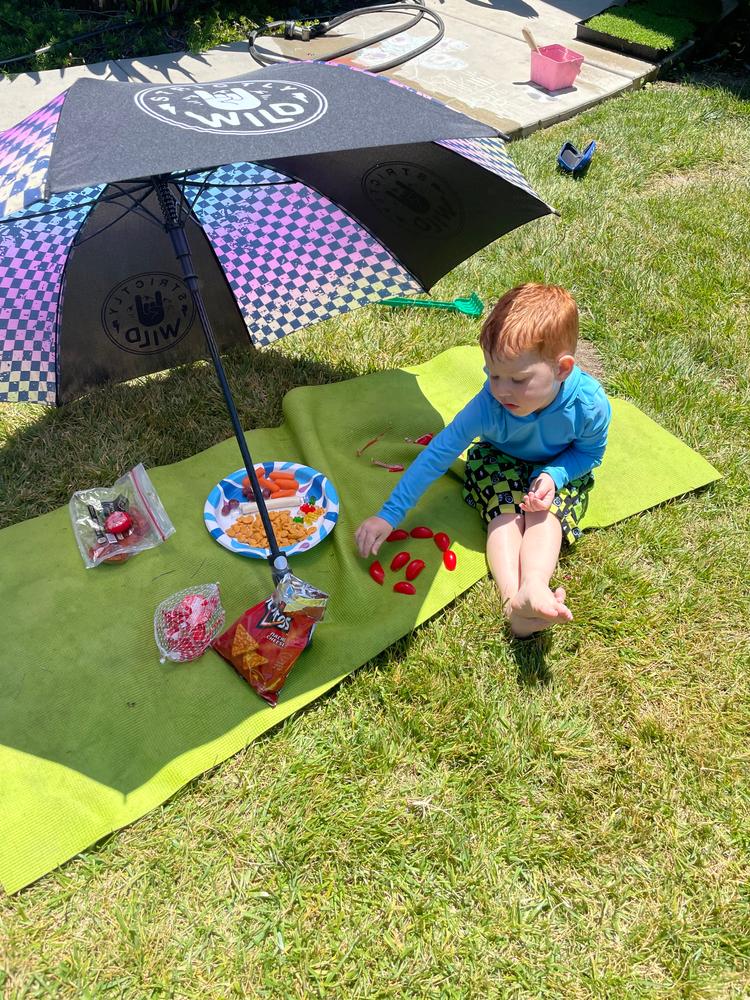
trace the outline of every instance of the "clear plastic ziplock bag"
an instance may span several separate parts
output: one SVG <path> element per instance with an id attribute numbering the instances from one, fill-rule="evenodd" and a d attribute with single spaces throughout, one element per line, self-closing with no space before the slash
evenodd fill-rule
<path id="1" fill-rule="evenodd" d="M 112 487 L 99 487 L 74 493 L 68 505 L 74 534 L 86 568 L 92 568 L 103 562 L 123 562 L 137 553 L 161 544 L 176 531 L 143 465 L 139 464 L 115 482 Z"/>

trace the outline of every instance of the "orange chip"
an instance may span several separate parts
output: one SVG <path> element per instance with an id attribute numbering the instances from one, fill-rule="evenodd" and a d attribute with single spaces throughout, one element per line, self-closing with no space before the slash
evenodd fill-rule
<path id="1" fill-rule="evenodd" d="M 256 651 L 245 652 L 241 659 L 242 666 L 247 670 L 251 671 L 256 667 L 268 662 L 267 658 L 263 656 Z"/>
<path id="2" fill-rule="evenodd" d="M 248 653 L 258 649 L 258 645 L 256 641 L 241 624 L 238 624 L 234 636 L 231 649 L 232 655 L 239 655 Z"/>

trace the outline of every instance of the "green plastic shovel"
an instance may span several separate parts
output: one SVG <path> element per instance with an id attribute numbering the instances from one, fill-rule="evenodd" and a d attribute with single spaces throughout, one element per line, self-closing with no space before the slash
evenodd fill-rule
<path id="1" fill-rule="evenodd" d="M 480 316 L 485 308 L 477 293 L 473 293 L 469 296 L 456 298 L 452 302 L 401 297 L 393 297 L 382 300 L 379 304 L 383 305 L 413 307 L 421 307 L 453 310 L 474 317 Z"/>

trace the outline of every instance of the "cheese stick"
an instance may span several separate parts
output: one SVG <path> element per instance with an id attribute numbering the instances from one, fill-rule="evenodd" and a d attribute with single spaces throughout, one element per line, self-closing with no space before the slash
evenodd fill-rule
<path id="1" fill-rule="evenodd" d="M 271 497 L 265 501 L 267 509 L 271 510 L 286 509 L 292 509 L 298 507 L 302 501 L 298 494 L 294 496 L 278 498 Z M 254 514 L 258 512 L 258 506 L 256 502 L 242 502 L 239 509 L 244 514 Z"/>

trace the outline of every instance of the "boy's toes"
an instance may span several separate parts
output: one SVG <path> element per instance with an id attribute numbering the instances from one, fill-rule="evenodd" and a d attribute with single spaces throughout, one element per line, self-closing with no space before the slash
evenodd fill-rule
<path id="1" fill-rule="evenodd" d="M 572 613 L 565 603 L 566 597 L 566 591 L 564 587 L 561 586 L 556 588 L 553 593 L 556 600 L 557 600 L 560 607 L 560 617 L 568 621 L 572 620 L 573 616 Z"/>
<path id="2" fill-rule="evenodd" d="M 509 617 L 509 621 L 511 633 L 515 638 L 520 639 L 527 638 L 551 627 L 556 623 L 552 620 L 540 618 L 529 618 L 519 616 L 512 612 Z"/>

